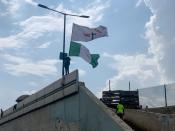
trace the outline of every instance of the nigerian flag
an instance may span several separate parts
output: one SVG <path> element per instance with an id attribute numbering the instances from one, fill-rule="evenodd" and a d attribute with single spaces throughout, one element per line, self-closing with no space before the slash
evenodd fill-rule
<path id="1" fill-rule="evenodd" d="M 89 50 L 83 45 L 79 43 L 71 41 L 70 46 L 69 52 L 69 56 L 77 56 L 81 57 L 87 62 L 92 65 L 93 69 L 94 68 L 98 65 L 98 60 L 100 56 L 98 55 L 100 54 L 90 54 Z"/>

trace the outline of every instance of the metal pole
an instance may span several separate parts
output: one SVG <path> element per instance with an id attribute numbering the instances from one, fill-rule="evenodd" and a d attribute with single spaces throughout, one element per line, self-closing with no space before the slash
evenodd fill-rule
<path id="1" fill-rule="evenodd" d="M 64 67 L 65 53 L 65 42 L 66 28 L 66 14 L 64 14 L 64 25 L 63 38 L 63 55 L 62 68 L 62 76 L 64 76 Z"/>
<path id="2" fill-rule="evenodd" d="M 166 89 L 166 85 L 164 83 L 164 88 L 165 100 L 165 107 L 167 107 L 167 98 Z"/>
<path id="3" fill-rule="evenodd" d="M 129 82 L 129 92 L 130 90 L 130 80 Z"/>
<path id="4" fill-rule="evenodd" d="M 65 77 L 64 79 L 64 66 L 65 54 L 65 42 L 66 28 L 66 14 L 64 14 L 64 23 L 63 36 L 63 55 L 62 68 L 62 76 L 63 78 L 62 78 L 64 82 Z M 65 109 L 66 109 L 65 105 L 65 101 L 63 102 L 64 106 L 63 109 L 64 107 L 64 119 L 66 122 L 66 116 Z M 64 96 L 64 85 L 63 87 L 63 98 Z"/>
<path id="5" fill-rule="evenodd" d="M 110 79 L 109 82 L 109 91 L 111 91 L 110 83 Z"/>

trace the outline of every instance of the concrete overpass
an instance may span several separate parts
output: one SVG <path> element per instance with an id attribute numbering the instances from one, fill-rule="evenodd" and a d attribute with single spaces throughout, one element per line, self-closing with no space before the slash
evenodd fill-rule
<path id="1" fill-rule="evenodd" d="M 0 131 L 131 131 L 132 129 L 123 121 L 119 118 L 109 109 L 100 101 L 86 88 L 84 83 L 79 82 L 78 76 L 78 72 L 77 70 L 62 78 L 46 87 L 34 94 L 28 97 L 22 101 L 17 104 L 15 111 L 12 107 L 5 111 L 4 112 L 2 117 L 0 120 Z"/>

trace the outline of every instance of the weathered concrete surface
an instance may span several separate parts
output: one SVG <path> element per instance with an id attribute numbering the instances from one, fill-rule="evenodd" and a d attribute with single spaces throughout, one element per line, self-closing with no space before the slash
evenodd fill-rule
<path id="1" fill-rule="evenodd" d="M 175 115 L 166 114 L 162 114 L 153 112 L 147 112 L 143 110 L 137 110 L 131 109 L 127 109 L 125 112 L 125 114 L 124 119 L 125 119 L 144 131 L 175 131 Z"/>
<path id="2" fill-rule="evenodd" d="M 169 106 L 167 107 L 161 107 L 153 108 L 149 108 L 148 111 L 153 112 L 167 114 L 175 114 L 175 106 Z"/>
<path id="3" fill-rule="evenodd" d="M 78 72 L 76 71 L 66 76 L 64 80 L 60 79 L 49 86 L 40 91 L 21 102 L 17 105 L 17 108 L 14 112 L 12 108 L 4 112 L 4 117 L 0 121 L 0 131 L 124 131 L 126 130 L 129 131 L 133 130 L 128 126 L 111 111 L 102 103 L 87 89 L 83 83 L 78 82 Z"/>
<path id="4" fill-rule="evenodd" d="M 80 120 L 81 118 L 85 118 L 84 120 L 82 119 L 81 124 L 82 127 L 87 127 L 85 128 L 89 131 L 110 131 L 131 130 L 121 119 L 116 116 L 114 112 L 113 112 L 100 101 L 86 88 L 84 86 L 80 86 L 80 100 L 82 112 L 80 109 Z M 88 121 L 88 125 L 87 123 Z"/>

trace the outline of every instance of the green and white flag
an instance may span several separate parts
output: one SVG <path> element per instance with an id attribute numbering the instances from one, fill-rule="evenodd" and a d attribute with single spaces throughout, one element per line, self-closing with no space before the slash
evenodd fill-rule
<path id="1" fill-rule="evenodd" d="M 75 24 L 73 24 L 72 31 L 71 41 L 79 41 L 86 42 L 102 37 L 108 36 L 107 29 L 106 27 L 102 26 L 100 26 L 96 28 L 91 28 Z"/>
<path id="2" fill-rule="evenodd" d="M 70 46 L 69 52 L 69 56 L 78 56 L 82 57 L 85 61 L 92 65 L 93 69 L 94 68 L 98 65 L 98 60 L 100 56 L 99 54 L 90 54 L 89 50 L 84 46 L 82 44 L 71 41 Z"/>

